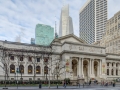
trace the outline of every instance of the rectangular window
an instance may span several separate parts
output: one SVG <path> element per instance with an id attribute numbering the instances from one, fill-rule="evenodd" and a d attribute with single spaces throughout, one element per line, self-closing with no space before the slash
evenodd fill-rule
<path id="1" fill-rule="evenodd" d="M 32 57 L 29 57 L 28 60 L 30 62 L 32 62 Z"/>
<path id="2" fill-rule="evenodd" d="M 120 15 L 118 15 L 118 21 L 120 19 Z"/>
<path id="3" fill-rule="evenodd" d="M 39 80 L 40 80 L 40 78 L 36 78 Z"/>
<path id="4" fill-rule="evenodd" d="M 115 26 L 115 30 L 117 30 L 117 26 Z"/>
<path id="5" fill-rule="evenodd" d="M 10 59 L 13 60 L 14 60 L 14 56 L 10 56 Z"/>
<path id="6" fill-rule="evenodd" d="M 32 78 L 29 78 L 29 81 L 32 81 Z"/>
<path id="7" fill-rule="evenodd" d="M 37 58 L 37 62 L 40 62 L 40 58 Z"/>
<path id="8" fill-rule="evenodd" d="M 20 61 L 23 61 L 23 57 L 20 57 Z"/>
<path id="9" fill-rule="evenodd" d="M 20 78 L 20 80 L 23 80 L 23 78 Z"/>
<path id="10" fill-rule="evenodd" d="M 118 29 L 120 29 L 120 22 L 118 25 Z"/>
<path id="11" fill-rule="evenodd" d="M 48 58 L 46 58 L 48 57 L 44 58 L 44 62 L 48 62 Z"/>
<path id="12" fill-rule="evenodd" d="M 11 80 L 14 80 L 14 78 L 11 78 Z"/>
<path id="13" fill-rule="evenodd" d="M 117 21 L 117 16 L 115 19 L 115 24 Z"/>

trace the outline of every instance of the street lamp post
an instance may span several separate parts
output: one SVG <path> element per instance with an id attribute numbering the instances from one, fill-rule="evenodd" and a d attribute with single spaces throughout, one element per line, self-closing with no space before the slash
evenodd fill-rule
<path id="1" fill-rule="evenodd" d="M 15 82 L 16 85 L 16 71 L 15 74 L 15 78 L 14 76 Z"/>
<path id="2" fill-rule="evenodd" d="M 57 90 L 58 88 L 58 73 L 57 75 Z"/>
<path id="3" fill-rule="evenodd" d="M 64 66 L 65 78 L 65 89 L 66 87 L 66 69 L 65 71 L 66 67 Z"/>
<path id="4" fill-rule="evenodd" d="M 6 63 L 5 65 L 5 89 L 6 87 L 6 70 L 7 72 Z"/>
<path id="5" fill-rule="evenodd" d="M 57 90 L 58 88 L 58 62 L 56 60 L 56 70 L 57 82 Z"/>
<path id="6" fill-rule="evenodd" d="M 50 87 L 50 68 L 48 68 L 49 70 L 49 89 Z"/>
<path id="7" fill-rule="evenodd" d="M 18 77 L 19 69 L 18 67 L 16 72 L 17 74 L 17 90 L 18 88 Z"/>

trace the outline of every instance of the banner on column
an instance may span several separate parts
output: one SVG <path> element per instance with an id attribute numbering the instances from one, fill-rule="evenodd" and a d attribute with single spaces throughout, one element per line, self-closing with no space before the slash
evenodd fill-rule
<path id="1" fill-rule="evenodd" d="M 105 74 L 105 63 L 102 63 L 102 73 Z"/>
<path id="2" fill-rule="evenodd" d="M 69 62 L 70 61 L 66 60 L 66 72 L 69 72 Z"/>

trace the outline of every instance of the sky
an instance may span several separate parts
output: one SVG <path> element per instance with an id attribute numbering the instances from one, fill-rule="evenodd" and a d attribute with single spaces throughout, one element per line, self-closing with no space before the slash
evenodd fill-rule
<path id="1" fill-rule="evenodd" d="M 57 32 L 59 32 L 59 22 L 60 17 L 61 9 L 63 5 L 69 4 L 69 14 L 72 18 L 73 22 L 74 34 L 77 36 L 79 36 L 79 14 L 80 8 L 84 5 L 87 0 L 0 0 L 0 40 L 14 41 L 13 42 L 20 40 L 23 43 L 30 43 L 30 39 L 33 38 L 35 38 L 35 30 L 36 24 L 44 24 L 49 25 L 53 27 L 55 27 L 55 20 L 56 22 Z M 120 10 L 120 0 L 108 0 L 108 19 L 112 17 L 114 14 Z"/>

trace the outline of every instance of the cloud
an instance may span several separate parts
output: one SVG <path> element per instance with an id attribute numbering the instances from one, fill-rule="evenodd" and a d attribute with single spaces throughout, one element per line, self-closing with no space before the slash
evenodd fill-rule
<path id="1" fill-rule="evenodd" d="M 120 12 L 120 0 L 108 0 L 108 19 L 114 16 L 114 14 L 116 14 L 119 10 Z"/>
<path id="2" fill-rule="evenodd" d="M 20 35 L 21 29 L 24 34 L 23 36 L 22 34 L 21 41 L 24 43 L 30 43 L 30 39 L 35 37 L 35 28 L 36 24 L 40 23 L 43 24 L 49 25 L 53 27 L 55 27 L 55 20 L 57 23 L 57 32 L 59 32 L 59 20 L 62 6 L 66 4 L 69 4 L 69 8 L 70 16 L 72 17 L 74 30 L 74 34 L 78 36 L 79 36 L 79 11 L 80 9 L 84 4 L 87 0 L 0 0 L 0 40 L 16 41 L 15 40 L 15 38 Z M 120 10 L 119 4 L 120 6 L 120 0 L 108 0 L 108 16 L 109 18 L 113 16 L 116 12 Z"/>

